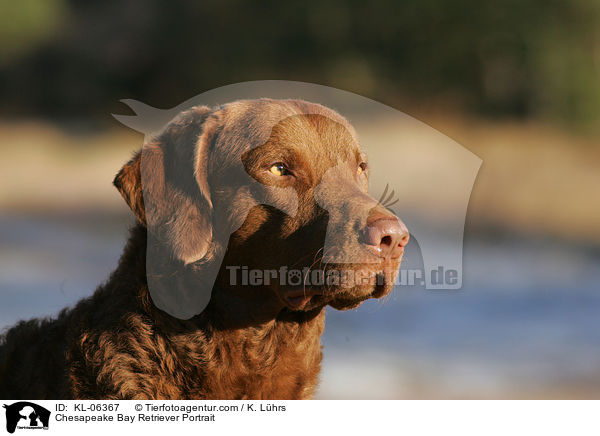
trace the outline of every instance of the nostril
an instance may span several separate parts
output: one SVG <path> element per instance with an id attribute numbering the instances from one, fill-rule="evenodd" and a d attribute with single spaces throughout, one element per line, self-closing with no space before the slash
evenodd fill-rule
<path id="1" fill-rule="evenodd" d="M 389 247 L 390 246 L 392 245 L 392 237 L 388 235 L 384 236 L 383 236 L 381 240 L 380 245 L 384 245 Z"/>
<path id="2" fill-rule="evenodd" d="M 405 232 L 399 242 L 398 246 L 403 247 L 404 247 L 408 244 L 410 237 L 409 233 L 407 232 Z"/>

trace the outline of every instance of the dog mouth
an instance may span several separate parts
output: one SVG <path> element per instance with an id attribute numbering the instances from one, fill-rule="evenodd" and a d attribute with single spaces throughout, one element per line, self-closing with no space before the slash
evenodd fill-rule
<path id="1" fill-rule="evenodd" d="M 351 268 L 347 265 L 337 265 L 329 270 L 334 272 L 345 271 L 350 277 L 350 281 L 346 282 L 324 283 L 317 284 L 305 283 L 294 286 L 287 286 L 279 291 L 280 298 L 287 307 L 293 311 L 308 310 L 321 306 L 330 305 L 336 309 L 343 310 L 357 307 L 366 300 L 372 298 L 380 298 L 388 294 L 392 290 L 399 270 L 400 262 L 387 260 L 377 265 L 362 265 Z"/>

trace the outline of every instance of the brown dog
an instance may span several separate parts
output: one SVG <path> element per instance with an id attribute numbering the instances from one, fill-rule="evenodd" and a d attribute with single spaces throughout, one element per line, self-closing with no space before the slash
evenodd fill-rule
<path id="1" fill-rule="evenodd" d="M 115 273 L 92 296 L 61 312 L 57 320 L 34 320 L 20 323 L 5 334 L 0 351 L 0 397 L 10 399 L 309 399 L 316 388 L 322 353 L 320 343 L 326 304 L 341 310 L 357 306 L 366 299 L 386 295 L 392 288 L 409 234 L 401 221 L 367 194 L 368 167 L 351 125 L 337 113 L 320 105 L 300 101 L 266 100 L 238 101 L 213 110 L 199 106 L 182 114 L 118 173 L 115 184 L 139 220 L 133 230 Z M 249 284 L 243 276 L 247 271 L 278 272 L 283 276 L 253 275 Z M 284 280 L 290 270 L 303 271 L 301 281 Z M 319 269 L 321 281 L 308 279 Z M 357 273 L 348 281 L 346 272 Z M 201 295 L 208 285 L 208 295 Z"/>

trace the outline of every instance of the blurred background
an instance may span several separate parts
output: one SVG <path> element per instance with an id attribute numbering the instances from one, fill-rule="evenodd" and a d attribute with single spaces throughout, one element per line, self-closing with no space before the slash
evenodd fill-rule
<path id="1" fill-rule="evenodd" d="M 319 398 L 600 398 L 600 75 L 600 3 L 595 0 L 507 0 L 486 3 L 473 0 L 423 0 L 356 2 L 207 1 L 203 2 L 25 0 L 0 4 L 0 329 L 22 318 L 49 315 L 87 295 L 115 268 L 133 218 L 111 183 L 114 174 L 142 143 L 143 136 L 119 124 L 111 115 L 132 113 L 119 100 L 129 98 L 167 109 L 209 89 L 242 81 L 279 79 L 318 83 L 357 93 L 412 115 L 458 142 L 484 160 L 470 200 L 465 231 L 463 290 L 442 292 L 402 286 L 383 302 L 374 300 L 347 314 L 329 310 L 324 338 L 325 356 Z M 394 126 L 367 122 L 374 141 Z M 419 264 L 419 248 L 415 241 L 407 252 L 407 267 Z M 437 206 L 429 205 L 433 217 Z"/>

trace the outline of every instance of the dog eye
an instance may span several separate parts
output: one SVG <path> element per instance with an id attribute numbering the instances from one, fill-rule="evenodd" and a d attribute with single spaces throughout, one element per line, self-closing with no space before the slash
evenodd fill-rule
<path id="1" fill-rule="evenodd" d="M 357 169 L 358 176 L 365 172 L 367 168 L 367 163 L 365 162 L 361 162 L 363 163 L 360 163 Z"/>
<path id="2" fill-rule="evenodd" d="M 277 176 L 283 176 L 291 174 L 289 170 L 287 168 L 283 163 L 276 163 L 271 166 L 269 170 L 271 173 Z"/>

